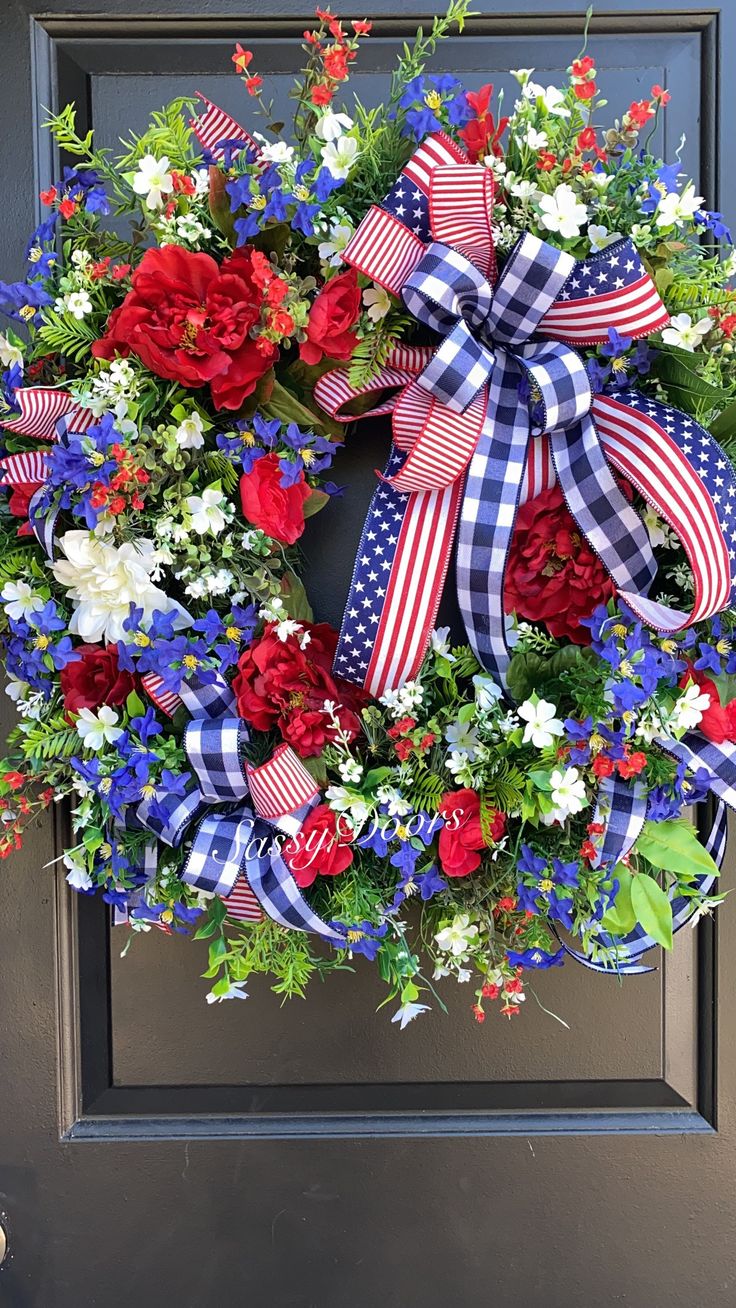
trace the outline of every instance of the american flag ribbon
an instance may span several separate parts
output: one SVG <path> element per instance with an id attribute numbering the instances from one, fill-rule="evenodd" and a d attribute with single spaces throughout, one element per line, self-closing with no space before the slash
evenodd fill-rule
<path id="1" fill-rule="evenodd" d="M 259 158 L 261 151 L 259 145 L 240 124 L 201 93 L 197 92 L 197 96 L 204 106 L 203 112 L 189 120 L 191 128 L 201 147 L 216 161 L 222 161 L 225 156 L 224 141 L 230 145 L 233 155 L 238 153 L 238 149 L 232 149 L 232 142 L 241 142 Z"/>
<path id="2" fill-rule="evenodd" d="M 623 239 L 580 262 L 528 233 L 520 238 L 497 277 L 491 229 L 493 179 L 441 133 L 422 143 L 381 205 L 373 207 L 346 248 L 346 261 L 401 298 L 415 318 L 442 338 L 430 356 L 407 347 L 393 353 L 363 392 L 350 389 L 345 368 L 325 375 L 315 388 L 316 399 L 332 416 L 347 422 L 349 401 L 368 391 L 382 392 L 372 414 L 391 412 L 395 445 L 364 529 L 336 653 L 336 671 L 378 695 L 416 674 L 427 646 L 458 520 L 457 593 L 471 644 L 484 667 L 502 682 L 509 657 L 505 633 L 503 580 L 518 504 L 558 480 L 577 524 L 610 573 L 617 590 L 642 620 L 663 631 L 675 631 L 724 609 L 733 589 L 734 542 L 730 502 L 736 488 L 730 464 L 714 440 L 688 416 L 628 391 L 593 397 L 584 362 L 573 347 L 606 342 L 610 329 L 639 339 L 665 326 L 669 316 L 632 242 Z M 634 484 L 681 538 L 693 572 L 696 594 L 690 614 L 678 612 L 648 598 L 656 567 L 646 529 L 616 481 L 614 472 Z M 386 399 L 386 387 L 402 388 Z"/>

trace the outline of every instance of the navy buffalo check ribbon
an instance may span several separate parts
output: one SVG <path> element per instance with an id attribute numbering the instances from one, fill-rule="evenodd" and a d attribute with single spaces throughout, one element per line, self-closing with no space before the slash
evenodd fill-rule
<path id="1" fill-rule="evenodd" d="M 309 907 L 282 857 L 277 832 L 295 836 L 319 796 L 318 787 L 294 752 L 286 745 L 279 746 L 267 762 L 255 768 L 244 757 L 249 737 L 245 722 L 233 713 L 233 694 L 222 676 L 208 684 L 185 683 L 179 694 L 192 715 L 185 731 L 184 746 L 192 771 L 181 776 L 176 792 L 159 791 L 138 804 L 134 820 L 170 846 L 178 846 L 193 822 L 197 822 L 181 878 L 193 887 L 220 895 L 237 906 L 233 916 L 254 921 L 264 914 L 288 929 L 314 933 L 341 948 L 346 939 L 328 925 Z M 212 709 L 221 716 L 209 716 Z"/>

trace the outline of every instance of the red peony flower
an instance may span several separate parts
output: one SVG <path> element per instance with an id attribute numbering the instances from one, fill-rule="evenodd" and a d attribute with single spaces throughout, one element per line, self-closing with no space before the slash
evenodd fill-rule
<path id="1" fill-rule="evenodd" d="M 334 277 L 321 288 L 312 305 L 307 324 L 307 339 L 300 344 L 300 355 L 303 361 L 310 365 L 319 363 L 323 356 L 339 360 L 348 360 L 357 342 L 357 334 L 353 329 L 358 319 L 361 305 L 361 294 L 355 269 L 350 270 Z"/>
<path id="2" fill-rule="evenodd" d="M 76 647 L 76 652 L 82 657 L 65 665 L 60 671 L 60 685 L 64 701 L 65 715 L 69 720 L 71 714 L 77 714 L 84 708 L 95 710 L 103 705 L 120 706 L 135 687 L 135 678 L 133 674 L 119 667 L 117 649 L 115 645 L 104 647 L 92 644 L 83 644 Z"/>
<path id="3" fill-rule="evenodd" d="M 356 712 L 367 700 L 367 695 L 357 687 L 333 675 L 332 664 L 337 643 L 337 632 L 327 624 L 303 623 L 299 635 L 308 634 L 311 638 L 302 650 L 296 635 L 280 641 L 272 624 L 241 656 L 233 683 L 239 713 L 258 730 L 266 731 L 276 728 L 301 757 L 317 756 L 334 737 L 334 731 L 323 706 L 327 699 L 337 704 L 336 713 L 342 728 L 351 739 L 360 732 L 360 721 Z"/>
<path id="4" fill-rule="evenodd" d="M 446 821 L 440 832 L 438 844 L 440 865 L 445 875 L 452 877 L 463 877 L 473 872 L 480 866 L 482 850 L 485 846 L 480 817 L 480 798 L 474 790 L 467 788 L 445 794 L 439 806 L 439 811 Z M 496 811 L 490 824 L 489 837 L 495 842 L 501 839 L 505 830 L 506 818 L 502 812 Z"/>
<path id="5" fill-rule="evenodd" d="M 132 277 L 132 288 L 121 305 L 110 314 L 105 336 L 92 345 L 93 356 L 110 359 L 118 355 L 136 354 L 153 373 L 188 387 L 199 387 L 209 383 L 216 408 L 237 410 L 278 356 L 278 347 L 263 339 L 254 340 L 250 333 L 260 319 L 262 294 L 253 277 L 251 250 L 239 248 L 219 265 L 211 256 L 172 245 L 148 250 Z"/>
<path id="6" fill-rule="evenodd" d="M 589 629 L 580 626 L 580 619 L 591 615 L 595 607 L 613 597 L 614 587 L 600 560 L 592 552 L 566 507 L 560 488 L 556 485 L 524 505 L 519 511 L 510 549 L 505 585 L 505 608 L 524 619 L 543 622 L 552 636 L 565 638 L 577 644 L 589 644 Z"/>
<path id="7" fill-rule="evenodd" d="M 301 535 L 304 529 L 304 504 L 312 492 L 302 472 L 292 484 L 283 486 L 277 453 L 271 453 L 255 461 L 250 472 L 244 473 L 240 481 L 240 491 L 243 514 L 248 521 L 271 537 L 285 544 L 293 544 Z"/>
<path id="8" fill-rule="evenodd" d="M 350 845 L 353 839 L 352 829 L 343 819 L 339 820 L 327 804 L 319 804 L 307 817 L 299 833 L 288 842 L 283 851 L 283 856 L 299 887 L 307 887 L 312 884 L 318 875 L 335 876 L 347 869 L 353 861 L 353 853 Z"/>

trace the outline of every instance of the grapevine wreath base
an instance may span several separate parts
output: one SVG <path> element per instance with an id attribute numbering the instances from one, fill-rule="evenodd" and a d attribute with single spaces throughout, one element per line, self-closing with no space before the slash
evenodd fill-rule
<path id="1" fill-rule="evenodd" d="M 316 11 L 290 137 L 273 120 L 251 53 L 238 46 L 232 60 L 265 130 L 251 134 L 207 99 L 173 101 L 114 154 L 77 133 L 73 105 L 48 122 L 67 163 L 41 199 L 45 216 L 28 241 L 26 277 L 0 286 L 0 305 L 12 322 L 0 339 L 3 429 L 0 606 L 9 694 L 18 711 L 0 781 L 4 855 L 21 845 L 24 828 L 55 800 L 71 801 L 73 837 L 62 864 L 78 894 L 100 894 L 130 931 L 185 932 L 208 943 L 209 1001 L 244 996 L 252 973 L 269 973 L 276 993 L 304 995 L 308 979 L 364 955 L 378 966 L 400 1027 L 437 1003 L 446 977 L 467 985 L 478 1022 L 492 1001 L 509 1017 L 520 1011 L 530 973 L 574 960 L 613 976 L 649 970 L 642 955 L 712 908 L 736 781 L 736 652 L 732 646 L 736 416 L 734 251 L 726 224 L 682 176 L 679 158 L 656 160 L 647 146 L 670 96 L 659 86 L 603 127 L 594 58 L 583 50 L 558 88 L 516 69 L 517 94 L 502 116 L 489 84 L 469 92 L 453 76 L 427 71 L 445 34 L 463 25 L 467 0 L 459 0 L 401 55 L 385 106 L 344 105 L 341 97 L 369 25 Z M 339 451 L 354 422 L 390 415 L 394 445 L 369 507 L 340 632 L 314 619 L 300 571 L 299 540 L 310 515 L 340 513 Z M 467 643 L 455 646 L 434 622 L 452 552 Z M 685 810 L 710 796 L 710 822 L 701 841 Z"/>

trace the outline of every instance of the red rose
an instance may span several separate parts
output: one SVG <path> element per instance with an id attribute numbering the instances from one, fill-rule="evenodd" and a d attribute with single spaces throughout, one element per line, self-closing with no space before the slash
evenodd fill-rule
<path id="1" fill-rule="evenodd" d="M 324 709 L 324 701 L 330 700 L 337 704 L 336 714 L 344 731 L 353 739 L 360 731 L 360 722 L 355 711 L 368 699 L 365 693 L 350 683 L 332 675 L 332 664 L 337 642 L 337 632 L 328 625 L 303 623 L 300 635 L 308 633 L 311 638 L 302 650 L 296 635 L 280 641 L 272 624 L 241 656 L 233 683 L 239 714 L 257 730 L 266 731 L 276 728 L 301 757 L 317 756 L 334 736 L 334 730 Z"/>
<path id="2" fill-rule="evenodd" d="M 552 636 L 564 638 L 581 645 L 590 643 L 590 630 L 580 626 L 580 619 L 591 615 L 597 605 L 607 602 L 614 594 L 614 587 L 601 562 L 589 547 L 566 506 L 559 486 L 555 485 L 524 505 L 519 511 L 510 549 L 505 585 L 505 608 L 530 621 L 542 621 Z"/>
<path id="3" fill-rule="evenodd" d="M 250 472 L 243 474 L 240 481 L 240 491 L 243 514 L 248 521 L 271 537 L 285 544 L 293 544 L 304 531 L 304 504 L 312 492 L 301 470 L 296 481 L 289 485 L 283 485 L 278 455 L 271 453 L 255 461 Z"/>
<path id="4" fill-rule="evenodd" d="M 254 280 L 250 250 L 238 249 L 219 265 L 211 256 L 172 245 L 148 250 L 132 277 L 132 288 L 121 305 L 110 314 L 105 336 L 92 345 L 93 356 L 108 359 L 134 352 L 154 374 L 192 388 L 209 383 L 215 407 L 237 410 L 279 354 L 276 346 L 262 339 L 252 339 L 251 330 L 259 323 L 263 293 Z"/>
<path id="5" fill-rule="evenodd" d="M 344 871 L 353 862 L 353 853 L 350 847 L 354 834 L 343 818 L 338 822 L 335 813 L 325 804 L 319 804 L 307 817 L 299 833 L 288 842 L 283 851 L 284 859 L 300 887 L 307 887 L 313 883 L 317 875 L 334 876 Z"/>
<path id="6" fill-rule="evenodd" d="M 300 344 L 300 358 L 308 364 L 318 364 L 324 355 L 332 359 L 345 360 L 350 358 L 358 339 L 354 328 L 360 312 L 361 294 L 355 269 L 350 270 L 333 278 L 322 287 L 312 304 L 307 325 L 307 339 Z"/>
<path id="7" fill-rule="evenodd" d="M 479 867 L 481 860 L 481 851 L 485 846 L 480 817 L 480 798 L 474 790 L 467 788 L 445 794 L 439 806 L 439 811 L 446 821 L 439 834 L 439 859 L 443 872 L 450 877 L 461 877 L 470 874 Z M 501 839 L 505 830 L 505 814 L 496 810 L 490 823 L 489 837 L 495 842 Z"/>
<path id="8" fill-rule="evenodd" d="M 71 714 L 78 714 L 83 707 L 95 710 L 103 705 L 120 706 L 135 687 L 135 678 L 133 674 L 119 667 L 117 648 L 113 645 L 106 647 L 90 644 L 83 644 L 76 647 L 76 652 L 82 657 L 65 665 L 60 671 L 60 685 L 64 701 L 65 715 L 69 720 Z"/>

